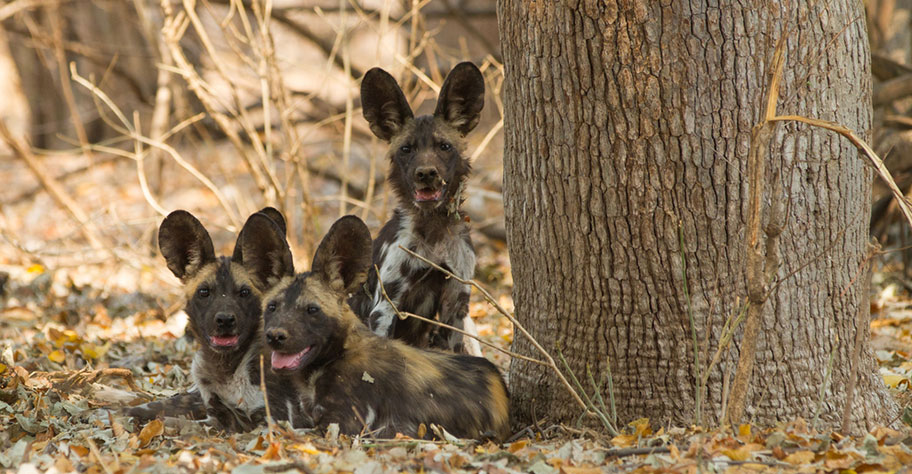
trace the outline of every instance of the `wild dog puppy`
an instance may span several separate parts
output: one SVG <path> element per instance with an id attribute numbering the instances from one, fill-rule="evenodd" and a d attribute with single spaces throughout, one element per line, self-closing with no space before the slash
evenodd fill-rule
<path id="1" fill-rule="evenodd" d="M 343 433 L 354 434 L 366 429 L 380 437 L 393 437 L 397 432 L 416 437 L 422 422 L 428 429 L 433 422 L 458 437 L 504 439 L 509 433 L 507 388 L 496 367 L 484 358 L 419 349 L 397 340 L 378 336 L 365 327 L 347 304 L 347 295 L 363 283 L 371 264 L 371 237 L 366 225 L 357 217 L 345 216 L 332 226 L 316 251 L 311 272 L 285 278 L 264 296 L 264 336 L 272 352 L 270 360 L 272 372 L 292 379 L 309 408 L 316 426 L 325 427 L 331 423 L 338 423 Z M 287 258 L 277 254 L 262 258 Z"/>
<path id="2" fill-rule="evenodd" d="M 466 324 L 473 328 L 472 320 L 467 317 L 470 289 L 401 250 L 400 245 L 430 259 L 463 279 L 470 279 L 474 276 L 475 254 L 465 216 L 460 210 L 464 186 L 471 169 L 463 137 L 477 125 L 484 102 L 484 79 L 473 63 L 462 62 L 448 74 L 441 89 L 434 114 L 415 117 L 404 95 L 393 77 L 382 69 L 374 68 L 365 74 L 361 86 L 363 114 L 375 136 L 389 142 L 389 180 L 400 201 L 391 220 L 384 225 L 373 245 L 373 262 L 379 269 L 382 282 L 390 299 L 400 311 L 413 313 L 432 319 L 439 314 L 439 321 L 461 329 Z M 455 331 L 440 329 L 414 318 L 398 320 L 393 308 L 381 293 L 375 273 L 370 271 L 366 286 L 354 295 L 350 303 L 360 317 L 376 334 L 396 338 L 419 347 L 435 347 L 464 352 L 463 336 Z M 473 339 L 476 354 L 481 355 Z"/>
<path id="3" fill-rule="evenodd" d="M 216 257 L 209 234 L 198 220 L 186 211 L 173 211 L 162 223 L 159 232 L 159 245 L 168 267 L 183 283 L 188 292 L 186 311 L 189 318 L 188 329 L 200 347 L 192 362 L 191 375 L 198 391 L 178 395 L 162 402 L 155 402 L 134 408 L 127 413 L 142 419 L 157 416 L 190 413 L 199 417 L 201 405 L 212 423 L 226 430 L 246 431 L 265 421 L 265 406 L 260 384 L 259 358 L 262 351 L 262 293 L 283 278 L 294 274 L 290 251 L 284 237 L 285 221 L 279 212 L 270 207 L 250 216 L 240 233 L 232 257 Z M 289 419 L 297 426 L 309 424 L 307 419 L 299 417 L 294 405 L 298 398 L 293 389 L 270 376 L 266 382 L 272 416 L 277 419 Z M 261 249 L 282 248 L 281 259 L 263 259 Z"/>

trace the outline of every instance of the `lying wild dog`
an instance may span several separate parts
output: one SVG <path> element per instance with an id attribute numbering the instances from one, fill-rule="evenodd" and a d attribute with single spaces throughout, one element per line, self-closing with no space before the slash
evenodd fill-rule
<path id="1" fill-rule="evenodd" d="M 475 266 L 475 254 L 465 216 L 460 210 L 465 184 L 471 169 L 463 137 L 477 125 L 484 102 L 484 79 L 473 63 L 462 62 L 448 74 L 441 89 L 434 114 L 415 117 L 403 93 L 393 77 L 382 69 L 374 68 L 365 74 L 361 86 L 363 114 L 374 134 L 389 143 L 389 180 L 400 201 L 392 218 L 381 229 L 373 245 L 373 260 L 389 298 L 400 311 L 413 313 L 431 319 L 438 315 L 441 322 L 473 332 L 474 325 L 468 315 L 470 288 L 402 251 L 401 245 L 433 261 L 463 279 L 473 278 Z M 414 318 L 397 320 L 395 311 L 380 290 L 377 276 L 371 272 L 364 288 L 356 292 L 350 303 L 358 315 L 376 334 L 399 339 L 419 347 L 435 347 L 464 352 L 463 336 L 455 331 L 440 329 Z M 476 342 L 470 339 L 474 354 L 481 355 Z"/>
<path id="2" fill-rule="evenodd" d="M 182 282 L 188 293 L 186 311 L 189 318 L 188 329 L 200 347 L 192 362 L 191 374 L 197 390 L 177 395 L 161 402 L 152 402 L 129 410 L 127 414 L 143 420 L 162 415 L 170 416 L 188 414 L 197 418 L 204 412 L 215 426 L 232 431 L 246 431 L 265 421 L 265 406 L 260 384 L 260 356 L 263 350 L 262 337 L 262 293 L 283 278 L 294 274 L 292 258 L 285 237 L 285 220 L 274 208 L 266 208 L 250 216 L 239 234 L 232 257 L 216 257 L 209 234 L 198 220 L 186 211 L 173 211 L 162 223 L 159 232 L 159 245 L 168 267 Z M 310 425 L 309 420 L 296 407 L 298 396 L 292 388 L 269 375 L 266 380 L 271 412 L 275 419 L 288 419 L 296 426 Z M 285 249 L 281 259 L 264 259 L 256 249 L 260 246 Z"/>
<path id="3" fill-rule="evenodd" d="M 357 434 L 365 428 L 376 436 L 391 437 L 398 432 L 414 437 L 421 435 L 419 425 L 437 424 L 458 437 L 504 439 L 509 433 L 507 388 L 496 367 L 484 358 L 420 349 L 396 340 L 378 336 L 365 327 L 347 304 L 347 295 L 363 283 L 371 264 L 371 235 L 365 224 L 355 216 L 346 216 L 334 223 L 315 252 L 311 272 L 285 278 L 265 295 L 264 336 L 271 350 L 271 371 L 293 380 L 318 427 L 337 422 L 342 433 Z M 255 249 L 265 259 L 287 259 L 287 249 L 261 247 Z"/>

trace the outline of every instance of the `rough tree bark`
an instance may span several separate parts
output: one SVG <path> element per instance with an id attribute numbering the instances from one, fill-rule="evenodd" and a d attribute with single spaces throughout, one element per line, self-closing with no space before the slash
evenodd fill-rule
<path id="1" fill-rule="evenodd" d="M 688 424 L 694 422 L 696 373 L 685 283 L 689 289 L 703 371 L 719 345 L 724 321 L 745 302 L 745 227 L 747 212 L 747 158 L 751 128 L 762 118 L 769 66 L 777 38 L 787 34 L 786 62 L 779 111 L 837 121 L 864 134 L 872 126 L 869 52 L 861 3 L 847 0 L 818 3 L 750 0 L 720 7 L 709 1 L 657 2 L 648 0 L 540 2 L 498 0 L 498 13 L 505 68 L 505 206 L 517 316 L 548 349 L 559 345 L 576 373 L 583 376 L 588 365 L 600 379 L 610 358 L 621 421 L 647 416 L 657 423 Z M 788 221 L 780 239 L 782 259 L 776 278 L 781 280 L 764 307 L 757 356 L 747 400 L 747 418 L 762 424 L 814 414 L 830 354 L 835 353 L 832 380 L 821 404 L 821 426 L 837 427 L 845 397 L 858 311 L 868 320 L 867 235 L 872 177 L 851 144 L 835 134 L 797 124 L 779 124 L 770 142 L 767 181 L 782 175 L 782 190 L 790 199 Z M 549 421 L 573 421 L 581 412 L 546 369 L 515 358 L 510 371 L 512 399 L 519 421 L 549 415 Z M 857 429 L 895 420 L 897 407 L 886 392 L 866 344 L 860 363 L 852 426 Z M 735 371 L 741 331 L 710 372 L 703 403 L 703 424 L 717 423 L 722 414 L 724 381 Z M 532 355 L 529 344 L 518 336 L 513 349 Z"/>

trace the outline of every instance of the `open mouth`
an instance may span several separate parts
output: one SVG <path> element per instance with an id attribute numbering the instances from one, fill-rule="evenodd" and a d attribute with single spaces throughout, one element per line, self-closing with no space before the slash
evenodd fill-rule
<path id="1" fill-rule="evenodd" d="M 234 335 L 232 336 L 210 336 L 210 342 L 213 346 L 218 347 L 225 347 L 223 348 L 233 347 L 237 345 L 239 340 L 239 335 Z"/>
<path id="2" fill-rule="evenodd" d="M 415 191 L 415 201 L 420 202 L 434 201 L 438 201 L 442 198 L 443 189 L 422 188 Z"/>
<path id="3" fill-rule="evenodd" d="M 273 369 L 290 370 L 294 370 L 300 368 L 306 357 L 314 347 L 312 345 L 305 347 L 301 352 L 290 354 L 285 354 L 273 351 L 271 355 L 271 365 Z"/>

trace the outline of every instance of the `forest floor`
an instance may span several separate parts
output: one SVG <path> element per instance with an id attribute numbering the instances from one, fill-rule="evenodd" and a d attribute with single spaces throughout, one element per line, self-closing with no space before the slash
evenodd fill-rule
<path id="1" fill-rule="evenodd" d="M 743 425 L 738 433 L 694 428 L 654 429 L 647 419 L 632 421 L 618 437 L 565 426 L 544 427 L 534 438 L 523 437 L 502 445 L 461 441 L 433 442 L 408 439 L 378 440 L 276 426 L 272 433 L 265 427 L 249 433 L 226 435 L 198 422 L 171 418 L 138 426 L 118 412 L 119 407 L 173 394 L 190 386 L 188 366 L 194 347 L 182 334 L 186 319 L 172 295 L 130 291 L 110 284 L 103 288 L 76 281 L 110 281 L 110 274 L 86 274 L 87 269 L 49 269 L 37 263 L 29 266 L 0 265 L 4 291 L 0 323 L 0 421 L 0 468 L 21 472 L 197 472 L 350 472 L 365 473 L 406 471 L 437 472 L 532 472 L 536 474 L 623 471 L 675 472 L 747 470 L 868 472 L 894 471 L 912 463 L 909 434 L 880 427 L 863 437 L 845 438 L 835 433 L 813 431 L 810 421 L 799 419 L 765 431 Z M 880 290 L 874 299 L 873 343 L 885 383 L 903 400 L 912 382 L 912 303 L 900 279 L 878 275 Z M 504 249 L 486 244 L 480 253 L 479 278 L 493 283 L 494 295 L 511 310 L 509 269 Z M 470 310 L 485 340 L 506 348 L 513 337 L 511 325 L 475 294 Z M 486 355 L 506 369 L 507 359 L 497 351 L 485 350 Z"/>

